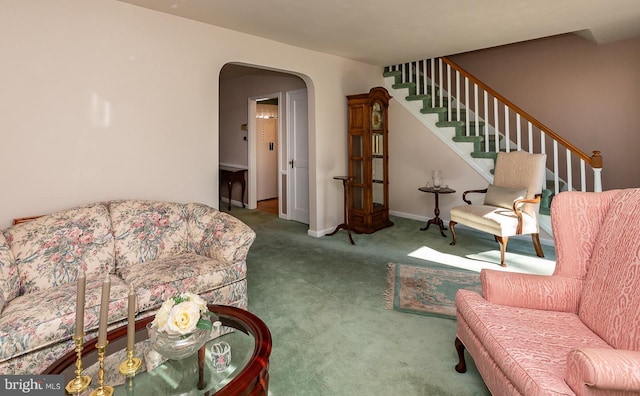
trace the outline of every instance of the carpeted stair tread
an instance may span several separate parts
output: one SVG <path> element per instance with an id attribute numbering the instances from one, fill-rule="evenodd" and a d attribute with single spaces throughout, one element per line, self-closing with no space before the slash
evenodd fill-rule
<path id="1" fill-rule="evenodd" d="M 402 79 L 402 72 L 398 70 L 393 70 L 395 71 L 385 71 L 383 74 L 384 77 L 393 77 L 394 79 L 394 83 L 400 83 Z"/>
<path id="2" fill-rule="evenodd" d="M 424 114 L 437 114 L 442 113 L 446 114 L 447 110 L 447 108 L 445 107 L 428 107 L 420 110 L 421 113 Z"/>
<path id="3" fill-rule="evenodd" d="M 465 122 L 463 121 L 438 121 L 436 124 L 437 127 L 461 127 L 465 126 Z"/>
<path id="4" fill-rule="evenodd" d="M 409 90 L 409 95 L 415 95 L 416 91 L 416 84 L 412 82 L 407 82 L 403 83 L 396 83 L 391 86 L 395 89 L 403 89 L 405 88 Z"/>
<path id="5" fill-rule="evenodd" d="M 456 142 L 474 142 L 474 143 L 483 141 L 483 138 L 480 136 L 476 136 L 470 135 L 472 136 L 455 136 L 451 139 Z"/>
<path id="6" fill-rule="evenodd" d="M 497 153 L 495 152 L 486 152 L 482 151 L 478 152 L 475 151 L 470 154 L 473 158 L 493 159 L 495 160 L 497 156 Z"/>
<path id="7" fill-rule="evenodd" d="M 431 100 L 431 95 L 429 94 L 417 94 L 415 95 L 410 95 L 405 98 L 408 101 Z"/>

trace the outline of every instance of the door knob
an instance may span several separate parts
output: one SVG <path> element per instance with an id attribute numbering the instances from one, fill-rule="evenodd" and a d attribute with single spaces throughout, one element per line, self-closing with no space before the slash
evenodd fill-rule
<path id="1" fill-rule="evenodd" d="M 291 166 L 292 169 L 294 166 L 294 161 L 292 158 L 289 162 L 289 163 Z"/>

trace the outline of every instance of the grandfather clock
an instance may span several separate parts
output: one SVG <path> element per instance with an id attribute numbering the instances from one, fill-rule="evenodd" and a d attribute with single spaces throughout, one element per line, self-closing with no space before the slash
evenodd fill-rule
<path id="1" fill-rule="evenodd" d="M 348 140 L 349 174 L 352 179 L 348 192 L 349 216 L 349 223 L 352 230 L 357 233 L 371 233 L 394 224 L 389 220 L 388 188 L 389 184 L 388 175 L 388 104 L 391 97 L 386 89 L 382 87 L 371 88 L 370 93 L 347 96 L 348 108 Z"/>

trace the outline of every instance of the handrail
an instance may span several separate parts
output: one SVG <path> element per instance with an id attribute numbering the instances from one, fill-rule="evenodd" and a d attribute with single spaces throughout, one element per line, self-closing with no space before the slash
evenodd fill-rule
<path id="1" fill-rule="evenodd" d="M 460 73 L 468 78 L 473 82 L 503 103 L 515 111 L 532 124 L 548 135 L 552 137 L 562 145 L 584 160 L 593 168 L 601 169 L 603 166 L 603 160 L 600 151 L 594 150 L 592 156 L 590 157 L 574 145 L 523 110 L 490 87 L 448 58 L 443 56 L 441 58 L 443 62 L 449 65 Z"/>

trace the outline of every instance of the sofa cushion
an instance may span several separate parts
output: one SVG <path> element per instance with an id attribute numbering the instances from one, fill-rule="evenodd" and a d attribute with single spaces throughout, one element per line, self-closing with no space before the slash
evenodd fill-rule
<path id="1" fill-rule="evenodd" d="M 490 303 L 478 294 L 467 290 L 459 290 L 456 295 L 455 303 L 459 314 L 473 329 L 480 342 L 494 361 L 499 363 L 501 369 L 521 394 L 530 395 L 566 395 L 574 393 L 564 381 L 568 352 L 579 347 L 602 348 L 612 349 L 609 345 L 601 339 L 582 323 L 576 314 L 505 306 Z"/>
<path id="2" fill-rule="evenodd" d="M 159 308 L 164 301 L 173 295 L 184 292 L 199 294 L 216 289 L 245 278 L 246 272 L 230 266 L 225 262 L 194 254 L 183 254 L 181 255 L 153 261 L 140 265 L 135 265 L 121 268 L 117 271 L 124 281 L 133 286 L 137 296 L 138 306 L 141 311 Z"/>
<path id="3" fill-rule="evenodd" d="M 454 207 L 450 211 L 450 216 L 452 221 L 461 223 L 469 226 L 495 235 L 506 236 L 512 236 L 517 234 L 518 218 L 513 210 L 500 207 L 477 205 L 463 205 Z M 522 234 L 538 233 L 538 227 L 536 219 L 523 212 L 522 215 Z"/>
<path id="4" fill-rule="evenodd" d="M 2 293 L 1 296 L 4 302 L 7 302 L 14 298 L 18 295 L 20 287 L 19 280 L 19 275 L 17 266 L 8 244 L 3 234 L 0 232 L 0 289 Z"/>
<path id="5" fill-rule="evenodd" d="M 13 226 L 4 232 L 13 253 L 17 264 L 20 278 L 20 294 L 30 293 L 76 281 L 79 270 L 85 270 L 87 277 L 114 271 L 114 244 L 110 221 L 106 204 L 97 203 L 91 205 L 62 211 Z"/>
<path id="6" fill-rule="evenodd" d="M 638 325 L 640 321 L 640 251 L 640 213 L 637 209 L 640 205 L 640 189 L 628 189 L 620 192 L 611 205 L 595 243 L 588 272 L 586 277 L 579 310 L 580 317 L 585 324 L 616 349 L 640 351 L 640 335 Z"/>
<path id="7" fill-rule="evenodd" d="M 75 331 L 76 293 L 77 289 L 75 281 L 65 285 L 34 292 L 18 297 L 7 303 L 0 319 L 0 362 L 41 348 L 52 344 L 56 344 L 72 337 Z M 98 328 L 102 286 L 104 275 L 93 275 L 87 277 L 85 308 L 85 332 Z M 128 298 L 129 287 L 113 274 L 111 280 L 109 312 L 109 324 L 127 318 Z"/>
<path id="8" fill-rule="evenodd" d="M 109 207 L 115 239 L 116 266 L 120 269 L 133 264 L 166 258 L 187 252 L 187 228 L 186 213 L 184 205 L 176 203 L 133 200 L 110 201 Z"/>

